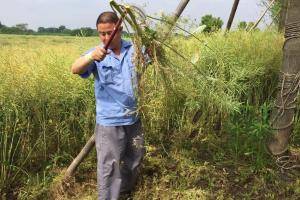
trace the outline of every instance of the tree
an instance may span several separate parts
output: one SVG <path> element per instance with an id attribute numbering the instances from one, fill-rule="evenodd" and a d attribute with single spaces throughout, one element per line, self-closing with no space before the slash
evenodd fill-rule
<path id="1" fill-rule="evenodd" d="M 278 27 L 279 31 L 282 31 L 285 25 L 286 16 L 288 3 L 288 0 L 280 0 L 281 4 L 280 14 Z"/>
<path id="2" fill-rule="evenodd" d="M 25 32 L 20 29 L 21 28 L 13 27 L 2 27 L 1 29 L 1 33 L 8 34 L 24 34 Z"/>
<path id="3" fill-rule="evenodd" d="M 285 40 L 283 48 L 283 61 L 281 70 L 282 74 L 280 80 L 281 80 L 278 84 L 279 88 L 277 92 L 277 96 L 275 102 L 275 106 L 272 111 L 271 116 L 271 125 L 274 131 L 274 135 L 268 144 L 268 148 L 273 155 L 278 155 L 282 154 L 287 150 L 289 138 L 292 132 L 293 128 L 293 124 L 295 115 L 296 103 L 297 96 L 299 89 L 299 85 L 300 57 L 300 41 L 299 30 L 298 28 L 300 24 L 300 0 L 289 0 L 286 18 L 285 33 Z"/>
<path id="4" fill-rule="evenodd" d="M 88 27 L 83 27 L 85 28 L 81 28 L 81 30 L 84 36 L 92 36 L 94 32 L 92 28 Z"/>
<path id="5" fill-rule="evenodd" d="M 45 32 L 50 33 L 58 33 L 58 31 L 59 33 L 58 28 L 54 27 L 48 27 L 50 28 L 46 28 L 45 31 Z"/>
<path id="6" fill-rule="evenodd" d="M 205 26 L 204 32 L 213 32 L 218 30 L 221 29 L 222 25 L 223 25 L 223 21 L 222 21 L 219 16 L 218 18 L 211 16 L 213 15 L 206 15 L 201 18 L 201 24 L 199 25 L 206 25 L 206 28 Z"/>
<path id="7" fill-rule="evenodd" d="M 71 30 L 67 28 L 65 29 L 64 29 L 62 33 L 67 35 L 71 35 L 72 30 Z"/>
<path id="8" fill-rule="evenodd" d="M 2 24 L 0 20 L 0 28 L 4 27 L 6 26 Z"/>
<path id="9" fill-rule="evenodd" d="M 28 26 L 28 24 L 26 23 L 19 23 L 21 24 L 16 24 L 15 27 L 23 31 L 26 31 Z"/>
<path id="10" fill-rule="evenodd" d="M 239 21 L 238 28 L 240 30 L 246 30 L 247 26 L 247 22 L 243 21 L 241 21 L 240 23 Z"/>
<path id="11" fill-rule="evenodd" d="M 82 27 L 84 28 L 76 29 L 72 30 L 71 33 L 72 36 L 81 36 L 86 37 L 95 35 L 95 31 L 91 28 L 87 27 Z"/>
<path id="12" fill-rule="evenodd" d="M 45 32 L 45 28 L 43 27 L 38 27 L 38 32 L 41 33 Z"/>
<path id="13" fill-rule="evenodd" d="M 62 32 L 60 33 L 64 32 L 65 28 L 66 30 L 66 26 L 62 25 L 60 26 L 59 26 L 58 30 L 60 31 L 58 32 Z"/>

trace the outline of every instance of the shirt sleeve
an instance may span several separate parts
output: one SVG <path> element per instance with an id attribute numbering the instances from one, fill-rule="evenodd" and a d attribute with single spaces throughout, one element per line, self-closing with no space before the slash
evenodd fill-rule
<path id="1" fill-rule="evenodd" d="M 94 60 L 92 63 L 90 63 L 87 69 L 84 73 L 80 74 L 80 77 L 84 78 L 88 78 L 92 73 L 96 71 L 96 65 Z M 89 53 L 93 51 L 95 48 L 89 50 L 88 51 L 81 55 L 82 56 L 84 56 Z"/>
<path id="2" fill-rule="evenodd" d="M 84 73 L 80 74 L 80 77 L 84 78 L 88 78 L 94 71 L 95 73 L 96 67 L 96 65 L 94 61 L 88 66 L 88 67 L 86 71 Z"/>

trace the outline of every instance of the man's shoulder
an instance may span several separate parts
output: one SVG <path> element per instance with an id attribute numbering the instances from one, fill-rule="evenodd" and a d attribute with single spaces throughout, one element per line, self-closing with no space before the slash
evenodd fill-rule
<path id="1" fill-rule="evenodd" d="M 93 47 L 92 47 L 83 53 L 82 56 L 86 55 L 86 54 L 90 53 L 96 49 L 96 46 L 95 46 Z"/>
<path id="2" fill-rule="evenodd" d="M 134 47 L 134 46 L 131 40 L 126 40 L 122 39 L 122 46 L 123 48 L 130 49 Z"/>

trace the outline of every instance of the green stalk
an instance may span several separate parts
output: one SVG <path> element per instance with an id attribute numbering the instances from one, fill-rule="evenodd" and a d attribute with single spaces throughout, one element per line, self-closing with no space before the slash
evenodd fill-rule
<path id="1" fill-rule="evenodd" d="M 131 8 L 127 9 L 127 11 L 130 17 L 131 18 L 134 25 L 133 28 L 135 28 L 137 32 L 138 35 L 142 36 L 142 31 L 137 22 L 134 15 L 130 9 Z"/>
<path id="2" fill-rule="evenodd" d="M 117 10 L 117 11 L 121 16 L 123 15 L 125 16 L 125 20 L 130 24 L 130 26 L 134 27 L 132 20 L 127 16 L 123 10 L 122 11 L 121 5 L 118 4 L 113 0 L 110 1 L 110 5 L 113 9 Z"/>

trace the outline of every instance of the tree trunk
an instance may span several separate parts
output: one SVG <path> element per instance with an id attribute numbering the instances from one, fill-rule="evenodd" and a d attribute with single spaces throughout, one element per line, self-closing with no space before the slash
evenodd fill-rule
<path id="1" fill-rule="evenodd" d="M 228 32 L 230 29 L 235 15 L 239 2 L 239 0 L 234 0 L 234 1 L 231 11 L 227 24 L 226 28 Z"/>
<path id="2" fill-rule="evenodd" d="M 288 0 L 281 0 L 281 7 L 280 14 L 279 23 L 278 27 L 279 31 L 284 31 L 285 24 L 286 18 L 287 8 L 288 4 Z"/>
<path id="3" fill-rule="evenodd" d="M 300 62 L 300 0 L 289 0 L 288 3 L 287 15 L 285 29 L 285 41 L 283 49 L 283 62 L 281 70 L 281 74 L 279 86 L 279 90 L 275 102 L 275 106 L 272 112 L 271 117 L 271 125 L 274 131 L 274 135 L 268 144 L 268 148 L 273 155 L 278 155 L 282 154 L 287 150 L 289 138 L 292 131 L 292 127 L 294 119 L 295 113 L 296 101 L 300 80 L 299 76 Z"/>

